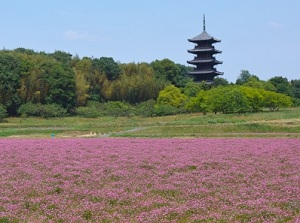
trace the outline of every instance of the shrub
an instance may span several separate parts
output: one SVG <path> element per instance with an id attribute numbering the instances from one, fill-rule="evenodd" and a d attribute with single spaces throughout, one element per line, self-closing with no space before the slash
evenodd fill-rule
<path id="1" fill-rule="evenodd" d="M 154 115 L 155 113 L 155 104 L 156 104 L 155 100 L 149 100 L 144 102 L 143 102 L 137 105 L 137 106 L 135 114 L 138 115 L 146 117 L 150 117 Z"/>
<path id="2" fill-rule="evenodd" d="M 126 103 L 119 101 L 110 101 L 108 102 L 103 104 L 102 107 L 103 111 L 102 111 L 104 115 L 117 117 L 126 116 L 131 116 L 134 114 L 132 106 Z"/>
<path id="3" fill-rule="evenodd" d="M 61 117 L 66 116 L 67 112 L 66 109 L 65 109 L 58 105 L 54 104 L 36 104 L 28 103 L 23 105 L 19 108 L 18 113 L 23 116 L 34 116 L 47 118 L 50 117 Z"/>
<path id="4" fill-rule="evenodd" d="M 0 104 L 0 123 L 6 116 L 7 118 L 7 112 L 4 106 Z"/>
<path id="5" fill-rule="evenodd" d="M 295 107 L 299 107 L 300 105 L 300 98 L 293 98 L 292 101 L 293 99 L 293 104 Z"/>
<path id="6" fill-rule="evenodd" d="M 91 118 L 95 118 L 101 116 L 101 113 L 98 108 L 94 106 L 90 106 L 86 107 L 81 106 L 76 109 L 76 114 L 82 117 Z"/>
<path id="7" fill-rule="evenodd" d="M 155 107 L 154 114 L 158 116 L 174 115 L 180 113 L 182 113 L 182 110 L 178 108 L 168 104 L 156 104 Z"/>

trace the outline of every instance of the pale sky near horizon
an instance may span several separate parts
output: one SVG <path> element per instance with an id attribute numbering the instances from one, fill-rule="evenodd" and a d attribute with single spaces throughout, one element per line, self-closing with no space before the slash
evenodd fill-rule
<path id="1" fill-rule="evenodd" d="M 1 4 L 0 23 L 0 47 L 11 50 L 20 47 L 49 53 L 59 50 L 79 55 L 79 57 L 111 57 L 116 61 L 123 63 L 136 62 L 150 62 L 167 58 L 177 63 L 188 65 L 185 61 L 193 59 L 193 55 L 186 52 L 195 46 L 186 39 L 192 38 L 201 33 L 203 29 L 202 23 L 203 13 L 206 17 L 206 32 L 222 41 L 214 46 L 223 53 L 215 55 L 217 59 L 223 61 L 222 65 L 216 66 L 218 70 L 224 72 L 223 78 L 234 83 L 242 70 L 246 70 L 264 80 L 277 76 L 286 77 L 290 80 L 300 78 L 299 66 L 300 62 L 300 0 L 294 0 L 196 0 L 154 0 L 148 1 L 134 0 L 7 0 L 0 0 Z"/>

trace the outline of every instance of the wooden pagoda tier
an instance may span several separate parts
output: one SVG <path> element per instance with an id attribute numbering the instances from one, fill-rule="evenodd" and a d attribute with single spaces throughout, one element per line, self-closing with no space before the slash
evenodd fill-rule
<path id="1" fill-rule="evenodd" d="M 187 51 L 190 53 L 195 54 L 195 56 L 193 60 L 187 61 L 187 63 L 191 64 L 195 66 L 196 66 L 193 71 L 189 72 L 189 76 L 190 75 L 194 77 L 194 81 L 199 82 L 203 81 L 208 82 L 208 83 L 213 81 L 214 77 L 219 75 L 223 75 L 223 72 L 221 72 L 217 71 L 214 67 L 215 65 L 222 64 L 222 62 L 217 60 L 214 56 L 216 54 L 221 53 L 221 51 L 214 49 L 216 48 L 212 45 L 215 43 L 221 42 L 222 41 L 215 38 L 208 34 L 205 30 L 205 19 L 204 17 L 203 26 L 203 32 L 199 35 L 191 39 L 188 39 L 188 41 L 196 44 L 195 48 Z"/>

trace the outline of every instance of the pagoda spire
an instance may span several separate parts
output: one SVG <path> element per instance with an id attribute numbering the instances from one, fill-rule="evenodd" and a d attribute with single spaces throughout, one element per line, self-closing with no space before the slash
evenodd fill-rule
<path id="1" fill-rule="evenodd" d="M 203 31 L 206 31 L 205 16 L 205 13 L 203 16 Z"/>

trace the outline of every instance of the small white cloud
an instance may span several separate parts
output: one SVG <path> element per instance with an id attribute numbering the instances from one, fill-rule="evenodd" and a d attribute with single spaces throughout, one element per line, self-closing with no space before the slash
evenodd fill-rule
<path id="1" fill-rule="evenodd" d="M 88 38 L 88 34 L 85 32 L 80 32 L 74 31 L 68 30 L 70 31 L 66 31 L 64 34 L 64 38 L 68 40 L 77 40 L 84 39 Z"/>
<path id="2" fill-rule="evenodd" d="M 269 25 L 270 28 L 276 31 L 282 30 L 284 27 L 284 25 L 280 23 L 273 22 L 272 21 Z"/>

